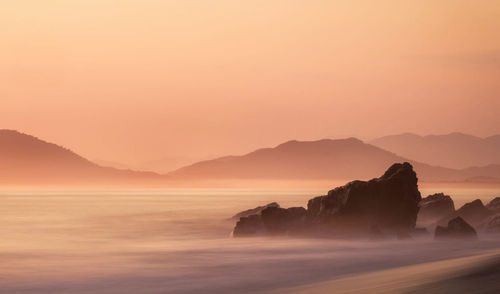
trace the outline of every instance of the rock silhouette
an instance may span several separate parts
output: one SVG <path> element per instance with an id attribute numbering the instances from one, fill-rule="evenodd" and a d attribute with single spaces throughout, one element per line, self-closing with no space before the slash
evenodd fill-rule
<path id="1" fill-rule="evenodd" d="M 242 217 L 247 217 L 251 215 L 260 214 L 261 214 L 262 210 L 269 207 L 278 207 L 279 209 L 280 205 L 278 203 L 274 202 L 261 206 L 259 206 L 252 209 L 249 209 L 238 213 L 234 215 L 231 219 L 239 219 Z"/>
<path id="2" fill-rule="evenodd" d="M 256 214 L 245 217 L 241 217 L 233 231 L 233 237 L 239 237 L 261 235 L 287 235 L 299 231 L 305 224 L 306 210 L 302 207 L 293 207 L 286 209 L 274 206 L 270 206 L 263 209 L 260 214 Z"/>
<path id="3" fill-rule="evenodd" d="M 202 161 L 178 169 L 167 174 L 171 178 L 179 180 L 194 179 L 216 180 L 225 179 L 231 179 L 302 180 L 333 180 L 356 179 L 367 180 L 378 174 L 383 173 L 386 168 L 395 162 L 410 162 L 423 180 L 436 181 L 462 181 L 472 177 L 487 176 L 494 176 L 490 170 L 486 171 L 481 168 L 468 172 L 460 170 L 434 166 L 396 155 L 396 154 L 366 143 L 356 138 L 347 138 L 345 139 L 326 139 L 314 141 L 289 141 L 272 148 L 264 148 L 239 156 L 226 156 L 210 160 Z"/>
<path id="4" fill-rule="evenodd" d="M 234 236 L 250 235 L 254 232 L 266 234 L 287 234 L 294 233 L 330 235 L 349 233 L 358 234 L 369 234 L 375 227 L 382 233 L 405 235 L 415 228 L 419 202 L 421 197 L 417 184 L 418 180 L 411 164 L 406 162 L 392 165 L 380 178 L 376 178 L 369 181 L 354 181 L 330 191 L 325 196 L 319 196 L 309 200 L 307 210 L 303 208 L 292 208 L 286 209 L 274 207 L 265 208 L 257 217 L 252 216 L 240 219 L 233 232 Z"/>
<path id="5" fill-rule="evenodd" d="M 500 213 L 500 197 L 497 197 L 492 200 L 486 205 L 486 208 L 495 213 Z"/>
<path id="6" fill-rule="evenodd" d="M 455 210 L 454 203 L 451 197 L 442 193 L 437 193 L 423 198 L 419 203 L 418 223 L 431 223 L 439 220 L 446 216 L 453 214 Z"/>
<path id="7" fill-rule="evenodd" d="M 54 185 L 75 185 L 79 186 L 108 184 L 149 185 L 163 182 L 166 178 L 160 175 L 148 172 L 140 172 L 128 170 L 122 170 L 99 166 L 69 150 L 61 146 L 47 142 L 33 136 L 11 130 L 0 129 L 0 185 L 19 185 L 28 186 L 33 185 L 37 186 Z"/>
<path id="8" fill-rule="evenodd" d="M 449 221 L 447 227 L 437 226 L 435 232 L 435 239 L 473 239 L 477 238 L 477 234 L 475 229 L 462 218 L 460 217 L 456 217 Z"/>
<path id="9" fill-rule="evenodd" d="M 272 234 L 289 234 L 299 230 L 303 227 L 305 223 L 306 211 L 303 207 L 292 207 L 287 209 L 275 207 L 270 207 L 263 210 L 261 214 L 262 221 L 267 230 Z"/>
<path id="10" fill-rule="evenodd" d="M 443 225 L 452 219 L 459 217 L 463 218 L 465 221 L 475 226 L 479 225 L 483 222 L 489 217 L 493 214 L 491 211 L 486 208 L 480 199 L 477 199 L 473 201 L 465 204 L 460 208 L 454 212 L 451 216 L 445 217 L 438 222 L 439 225 Z"/>
<path id="11" fill-rule="evenodd" d="M 233 236 L 238 237 L 253 236 L 266 233 L 266 231 L 260 215 L 251 215 L 247 217 L 241 217 L 233 231 Z"/>

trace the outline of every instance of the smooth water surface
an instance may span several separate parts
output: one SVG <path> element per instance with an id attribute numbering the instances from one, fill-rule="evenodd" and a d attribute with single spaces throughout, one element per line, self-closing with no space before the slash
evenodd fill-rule
<path id="1" fill-rule="evenodd" d="M 283 206 L 305 206 L 309 198 L 319 195 L 321 191 L 264 191 L 220 190 L 147 190 L 111 191 L 0 191 L 0 293 L 72 293 L 255 293 L 324 281 L 346 276 L 451 258 L 472 255 L 499 247 L 500 242 L 493 238 L 485 238 L 476 242 L 453 243 L 425 240 L 376 242 L 317 239 L 267 238 L 248 238 L 236 239 L 229 237 L 235 222 L 228 219 L 238 211 L 277 201 Z M 478 192 L 455 191 L 462 199 L 475 198 L 490 199 L 497 191 L 490 190 Z M 424 191 L 423 195 L 437 191 Z"/>

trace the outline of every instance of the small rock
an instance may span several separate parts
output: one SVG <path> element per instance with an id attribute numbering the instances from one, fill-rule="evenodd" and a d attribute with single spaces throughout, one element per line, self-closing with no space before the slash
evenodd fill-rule
<path id="1" fill-rule="evenodd" d="M 459 217 L 463 218 L 467 222 L 475 226 L 479 225 L 485 221 L 489 217 L 493 214 L 492 212 L 485 207 L 480 199 L 477 199 L 473 201 L 465 204 L 460 208 L 454 212 L 451 216 L 444 218 L 438 222 L 441 226 L 445 224 L 452 219 Z"/>
<path id="2" fill-rule="evenodd" d="M 237 223 L 233 231 L 233 236 L 236 237 L 254 236 L 265 232 L 265 228 L 260 215 L 251 215 L 247 217 L 241 217 Z"/>
<path id="3" fill-rule="evenodd" d="M 495 213 L 500 213 L 500 197 L 497 197 L 492 200 L 486 205 L 486 208 Z"/>
<path id="4" fill-rule="evenodd" d="M 441 226 L 437 226 L 435 232 L 435 239 L 476 239 L 477 235 L 476 230 L 463 219 L 460 217 L 456 217 L 448 222 L 448 226 L 446 227 Z"/>
<path id="5" fill-rule="evenodd" d="M 432 223 L 449 215 L 453 214 L 455 210 L 454 203 L 451 197 L 442 193 L 435 193 L 437 194 L 430 195 L 422 199 L 419 203 L 418 223 Z"/>
<path id="6" fill-rule="evenodd" d="M 278 203 L 274 202 L 268 204 L 263 206 L 259 206 L 252 209 L 247 209 L 249 210 L 242 211 L 234 215 L 231 219 L 235 219 L 238 220 L 242 217 L 247 217 L 251 215 L 260 214 L 261 214 L 262 210 L 269 207 L 278 207 L 279 209 L 280 205 Z"/>

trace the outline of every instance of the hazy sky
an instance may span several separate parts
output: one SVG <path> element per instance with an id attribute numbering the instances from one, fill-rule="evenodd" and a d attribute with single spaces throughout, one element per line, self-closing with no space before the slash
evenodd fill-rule
<path id="1" fill-rule="evenodd" d="M 0 128 L 16 129 L 64 145 L 89 158 L 133 162 L 171 156 L 196 156 L 247 152 L 257 147 L 271 146 L 290 139 L 312 139 L 352 136 L 364 138 L 409 131 L 423 134 L 459 131 L 485 136 L 500 132 L 500 1 L 421 0 L 363 1 L 269 1 L 224 1 L 80 0 L 17 0 L 2 2 L 0 12 Z"/>

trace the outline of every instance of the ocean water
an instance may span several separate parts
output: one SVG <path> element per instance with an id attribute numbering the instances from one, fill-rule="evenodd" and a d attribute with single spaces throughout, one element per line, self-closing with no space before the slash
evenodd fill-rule
<path id="1" fill-rule="evenodd" d="M 436 242 L 430 239 L 379 242 L 318 239 L 268 238 L 233 238 L 229 236 L 235 223 L 228 218 L 240 211 L 277 200 L 283 207 L 305 205 L 310 197 L 320 195 L 322 191 L 199 189 L 193 190 L 66 191 L 10 190 L 0 191 L 0 293 L 12 294 L 23 293 L 74 293 L 263 293 L 362 275 L 457 258 L 482 254 L 500 248 L 500 238 L 486 236 L 475 242 Z M 488 200 L 500 191 L 494 189 L 476 190 L 444 191 L 457 196 L 458 203 L 477 198 Z M 421 189 L 423 195 L 444 190 Z M 356 293 L 354 284 L 351 290 Z"/>

